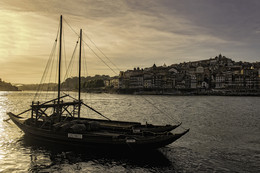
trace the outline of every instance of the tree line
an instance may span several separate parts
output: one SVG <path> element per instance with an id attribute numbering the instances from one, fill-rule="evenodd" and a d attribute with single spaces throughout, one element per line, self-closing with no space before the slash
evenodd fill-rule
<path id="1" fill-rule="evenodd" d="M 86 89 L 90 89 L 101 88 L 105 86 L 104 82 L 110 78 L 110 76 L 106 75 L 97 75 L 93 76 L 81 77 L 81 87 L 83 90 Z M 19 86 L 19 89 L 22 90 L 37 90 L 39 89 L 45 91 L 53 91 L 57 90 L 57 83 L 45 83 L 43 84 L 26 84 Z M 67 78 L 64 82 L 61 83 L 61 89 L 64 90 L 77 90 L 79 87 L 78 77 L 69 77 L 71 78 Z"/>

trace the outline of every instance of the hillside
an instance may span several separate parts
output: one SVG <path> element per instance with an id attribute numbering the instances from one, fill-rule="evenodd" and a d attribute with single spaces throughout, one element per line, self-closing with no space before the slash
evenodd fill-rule
<path id="1" fill-rule="evenodd" d="M 2 81 L 1 77 L 0 79 L 0 91 L 18 91 L 18 88 L 14 86 L 10 83 L 8 83 L 4 81 Z"/>

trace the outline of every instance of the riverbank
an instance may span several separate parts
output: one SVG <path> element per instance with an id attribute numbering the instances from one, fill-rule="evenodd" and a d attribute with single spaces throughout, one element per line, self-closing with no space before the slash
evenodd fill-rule
<path id="1" fill-rule="evenodd" d="M 192 90 L 183 89 L 173 90 L 175 89 L 167 90 L 152 90 L 132 89 L 123 89 L 107 88 L 101 87 L 103 88 L 94 88 L 84 89 L 80 90 L 84 93 L 92 93 L 99 94 L 103 93 L 114 94 L 137 95 L 157 95 L 178 96 L 199 96 L 197 95 L 206 96 L 260 96 L 260 90 L 202 90 L 204 89 Z M 23 90 L 19 90 L 22 91 L 35 91 L 37 90 L 30 89 L 28 89 Z M 53 89 L 49 91 L 55 91 L 57 90 Z M 72 91 L 77 92 L 77 90 L 69 90 Z M 67 90 L 62 90 L 65 91 L 69 91 Z"/>
<path id="2" fill-rule="evenodd" d="M 139 95 L 163 95 L 182 96 L 194 96 L 199 95 L 226 96 L 260 96 L 260 90 L 213 90 L 207 90 L 203 89 L 191 90 L 180 89 L 178 90 L 174 89 L 168 90 L 153 90 L 133 89 L 125 89 L 105 88 L 92 88 L 94 89 L 89 89 L 83 90 L 84 92 L 93 93 L 101 93 L 120 94 Z"/>

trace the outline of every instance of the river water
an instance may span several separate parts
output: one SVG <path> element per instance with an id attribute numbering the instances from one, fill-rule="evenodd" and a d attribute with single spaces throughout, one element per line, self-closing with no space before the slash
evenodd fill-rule
<path id="1" fill-rule="evenodd" d="M 34 94 L 33 92 L 0 92 L 0 172 L 260 172 L 260 97 L 237 97 L 215 96 L 146 96 L 124 95 L 96 94 L 83 94 L 86 98 L 85 102 L 98 110 L 111 119 L 138 121 L 159 124 L 174 124 L 181 121 L 184 128 L 190 128 L 190 132 L 175 142 L 167 146 L 154 151 L 134 153 L 136 152 L 122 152 L 84 149 L 73 149 L 61 146 L 48 145 L 29 140 L 11 121 L 3 121 L 9 117 L 5 113 L 11 111 L 17 113 L 29 108 Z M 83 114 L 92 117 L 97 116 L 87 110 L 83 110 Z M 181 127 L 175 131 L 183 131 Z"/>

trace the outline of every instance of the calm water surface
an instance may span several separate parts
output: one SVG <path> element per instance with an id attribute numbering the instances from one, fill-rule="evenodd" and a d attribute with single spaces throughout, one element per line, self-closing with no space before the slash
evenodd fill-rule
<path id="1" fill-rule="evenodd" d="M 143 96 L 121 95 L 97 94 L 84 94 L 88 99 L 84 101 L 112 119 L 123 120 L 140 121 L 144 123 L 165 124 L 169 123 L 174 124 L 179 121 L 183 122 L 183 127 L 191 129 L 190 132 L 174 143 L 158 150 L 149 152 L 137 153 L 130 152 L 120 153 L 109 151 L 90 150 L 86 149 L 82 150 L 50 145 L 46 146 L 30 140 L 11 122 L 2 121 L 8 118 L 6 112 L 10 111 L 17 113 L 29 108 L 34 94 L 33 92 L 0 92 L 0 172 L 260 172 L 260 97 L 228 97 L 206 96 Z M 91 117 L 97 117 L 91 112 L 85 109 L 83 113 Z M 184 129 L 180 128 L 175 131 L 180 131 Z"/>

